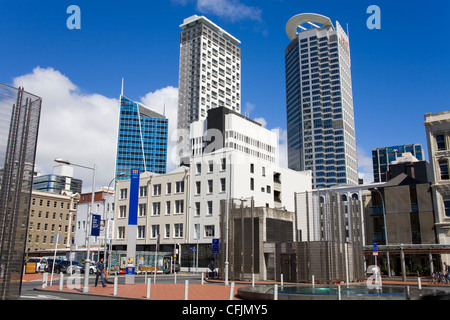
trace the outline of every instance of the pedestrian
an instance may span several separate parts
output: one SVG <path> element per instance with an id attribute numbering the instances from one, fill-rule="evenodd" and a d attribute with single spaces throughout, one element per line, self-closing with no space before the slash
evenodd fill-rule
<path id="1" fill-rule="evenodd" d="M 445 261 L 444 264 L 444 268 L 445 278 L 448 279 L 449 279 L 450 275 L 450 265 L 449 267 Z"/>
<path id="2" fill-rule="evenodd" d="M 107 287 L 106 286 L 104 279 L 104 267 L 103 258 L 100 258 L 99 262 L 97 263 L 96 270 L 96 274 L 95 287 L 97 286 L 99 277 L 100 277 L 103 287 Z"/>

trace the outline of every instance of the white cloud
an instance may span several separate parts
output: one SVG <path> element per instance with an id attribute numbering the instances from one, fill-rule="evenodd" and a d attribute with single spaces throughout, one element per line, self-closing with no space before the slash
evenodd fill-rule
<path id="1" fill-rule="evenodd" d="M 169 172 L 176 168 L 176 161 L 177 121 L 178 97 L 178 89 L 170 86 L 146 94 L 145 96 L 140 98 L 142 103 L 151 109 L 161 114 L 165 113 L 165 115 L 169 120 L 168 143 L 167 172 Z"/>
<path id="2" fill-rule="evenodd" d="M 171 0 L 172 3 L 176 5 L 181 5 L 185 6 L 191 3 L 196 2 L 196 7 L 198 11 L 204 14 L 211 14 L 215 15 L 219 17 L 225 18 L 233 22 L 248 19 L 261 22 L 262 20 L 262 10 L 256 7 L 248 6 L 240 2 L 240 0 L 194 0 Z"/>
<path id="3" fill-rule="evenodd" d="M 197 0 L 197 9 L 201 12 L 207 14 L 211 13 L 216 15 L 222 17 L 235 21 L 248 19 L 258 21 L 262 21 L 261 14 L 261 9 L 255 7 L 251 7 L 244 4 L 237 0 Z"/>
<path id="4" fill-rule="evenodd" d="M 278 127 L 271 130 L 271 131 L 277 134 L 278 140 L 278 149 L 277 151 L 278 153 L 276 157 L 276 161 L 279 165 L 284 167 L 288 167 L 287 146 L 287 130 Z"/>
<path id="5" fill-rule="evenodd" d="M 264 126 L 264 129 L 267 125 L 267 120 L 266 122 L 265 118 L 261 117 L 257 118 L 256 118 L 253 120 L 261 124 L 263 128 Z"/>
<path id="6" fill-rule="evenodd" d="M 115 172 L 115 156 L 117 136 L 118 106 L 118 99 L 111 99 L 98 94 L 83 94 L 77 86 L 71 82 L 69 78 L 53 68 L 45 68 L 36 67 L 32 73 L 14 78 L 14 85 L 24 87 L 28 91 L 39 96 L 43 99 L 38 138 L 36 160 L 36 168 L 43 174 L 52 173 L 56 158 L 62 158 L 74 163 L 90 167 L 96 164 L 96 188 L 107 185 L 114 176 Z M 92 184 L 92 171 L 75 167 L 74 176 L 83 180 L 83 191 L 89 191 Z"/>
<path id="7" fill-rule="evenodd" d="M 96 188 L 107 186 L 115 174 L 115 167 L 118 121 L 119 99 L 112 99 L 99 94 L 84 94 L 69 78 L 53 68 L 45 68 L 36 67 L 32 73 L 14 78 L 14 87 L 22 86 L 27 91 L 42 97 L 43 101 L 41 113 L 36 159 L 37 169 L 43 174 L 52 173 L 56 158 L 62 158 L 74 163 L 91 167 L 96 164 Z M 176 144 L 170 136 L 176 126 L 177 112 L 178 88 L 168 87 L 148 93 L 141 98 L 142 103 L 153 110 L 162 114 L 165 106 L 165 113 L 169 120 L 169 146 L 168 169 L 174 168 L 174 161 L 171 161 L 170 153 Z M 73 172 L 75 177 L 83 180 L 83 192 L 90 192 L 92 183 L 92 171 L 75 167 Z"/>
<path id="8" fill-rule="evenodd" d="M 369 156 L 363 148 L 359 147 L 357 147 L 358 159 L 358 166 L 359 178 L 364 180 L 364 183 L 370 183 L 374 181 L 373 172 L 373 164 L 371 155 Z"/>

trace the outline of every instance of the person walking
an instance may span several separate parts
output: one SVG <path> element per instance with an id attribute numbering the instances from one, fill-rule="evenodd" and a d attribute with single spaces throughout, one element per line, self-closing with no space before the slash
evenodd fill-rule
<path id="1" fill-rule="evenodd" d="M 103 258 L 100 258 L 99 262 L 97 263 L 96 270 L 96 274 L 95 287 L 97 287 L 99 277 L 100 277 L 103 287 L 107 287 L 106 286 L 104 279 L 104 267 Z"/>

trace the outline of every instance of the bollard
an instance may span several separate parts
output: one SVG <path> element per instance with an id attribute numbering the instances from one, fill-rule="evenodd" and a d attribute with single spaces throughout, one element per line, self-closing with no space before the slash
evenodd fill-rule
<path id="1" fill-rule="evenodd" d="M 151 281 L 148 281 L 147 284 L 147 296 L 146 294 L 147 299 L 150 299 L 151 287 Z"/>
<path id="2" fill-rule="evenodd" d="M 201 276 L 201 283 L 203 286 L 204 282 L 204 274 L 202 271 Z"/>
<path id="3" fill-rule="evenodd" d="M 315 284 L 315 277 L 316 276 L 312 275 L 312 285 L 314 288 Z"/>
<path id="4" fill-rule="evenodd" d="M 187 280 L 185 280 L 185 295 L 184 300 L 188 300 L 188 291 L 189 281 Z"/>
<path id="5" fill-rule="evenodd" d="M 47 287 L 48 277 L 48 273 L 44 273 L 43 275 L 42 284 L 42 288 L 46 288 Z"/>
<path id="6" fill-rule="evenodd" d="M 274 286 L 274 300 L 278 300 L 278 286 L 276 283 Z"/>
<path id="7" fill-rule="evenodd" d="M 418 277 L 418 289 L 421 290 L 422 290 L 421 279 L 422 278 Z"/>
<path id="8" fill-rule="evenodd" d="M 60 275 L 59 290 L 60 291 L 64 290 L 63 289 L 64 279 L 64 275 L 61 271 L 60 274 L 58 275 Z"/>
<path id="9" fill-rule="evenodd" d="M 338 300 L 341 300 L 341 288 L 339 284 L 337 290 L 338 288 L 338 298 L 337 296 Z"/>
<path id="10" fill-rule="evenodd" d="M 281 286 L 282 288 L 284 283 L 283 279 L 283 277 L 284 279 L 283 274 L 281 274 Z"/>
<path id="11" fill-rule="evenodd" d="M 255 286 L 255 274 L 252 274 L 252 288 L 256 287 Z"/>
<path id="12" fill-rule="evenodd" d="M 229 297 L 229 300 L 233 300 L 234 298 L 234 291 L 235 283 L 233 282 L 231 282 Z"/>
<path id="13" fill-rule="evenodd" d="M 177 272 L 174 272 L 174 282 L 176 285 L 177 281 Z"/>
<path id="14" fill-rule="evenodd" d="M 118 279 L 117 272 L 114 277 L 114 291 L 113 295 L 115 296 L 117 295 L 118 283 Z"/>

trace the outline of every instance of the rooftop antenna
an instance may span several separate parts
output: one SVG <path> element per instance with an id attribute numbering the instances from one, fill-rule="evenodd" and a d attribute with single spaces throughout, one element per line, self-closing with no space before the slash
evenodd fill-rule
<path id="1" fill-rule="evenodd" d="M 165 118 L 165 108 L 166 110 L 165 101 L 164 103 L 163 115 Z"/>
<path id="2" fill-rule="evenodd" d="M 121 95 L 123 95 L 124 82 L 124 78 L 122 78 L 121 92 Z"/>

